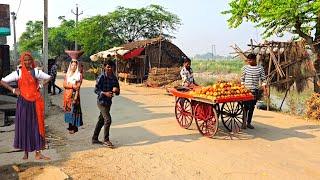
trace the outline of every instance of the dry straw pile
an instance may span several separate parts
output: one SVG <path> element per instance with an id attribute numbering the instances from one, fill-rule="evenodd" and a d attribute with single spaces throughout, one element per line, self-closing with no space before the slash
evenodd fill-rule
<path id="1" fill-rule="evenodd" d="M 172 68 L 153 68 L 149 71 L 149 75 L 148 78 L 145 83 L 147 87 L 160 87 L 164 86 L 181 79 L 180 74 L 180 68 L 178 67 L 174 67 Z"/>
<path id="2" fill-rule="evenodd" d="M 306 113 L 307 117 L 318 120 L 320 120 L 320 94 L 318 93 L 314 93 L 307 102 L 306 105 Z"/>

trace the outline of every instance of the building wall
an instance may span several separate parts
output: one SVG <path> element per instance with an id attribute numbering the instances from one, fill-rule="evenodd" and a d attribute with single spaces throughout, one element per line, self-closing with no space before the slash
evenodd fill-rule
<path id="1" fill-rule="evenodd" d="M 9 74 L 10 72 L 10 57 L 9 53 L 10 53 L 9 49 L 9 45 L 0 45 L 0 76 L 3 77 Z"/>

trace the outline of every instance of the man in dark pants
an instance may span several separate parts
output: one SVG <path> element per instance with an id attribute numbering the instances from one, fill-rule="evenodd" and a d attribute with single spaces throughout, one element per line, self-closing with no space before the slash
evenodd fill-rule
<path id="1" fill-rule="evenodd" d="M 100 116 L 95 128 L 94 133 L 92 137 L 92 144 L 102 144 L 108 147 L 113 147 L 113 144 L 110 142 L 109 137 L 110 126 L 112 121 L 111 122 L 110 108 L 111 110 L 112 99 L 114 95 L 118 95 L 120 94 L 120 90 L 119 83 L 116 76 L 115 76 L 113 72 L 113 68 L 115 65 L 113 61 L 109 60 L 105 62 L 104 63 L 104 70 L 98 78 L 97 78 L 94 92 L 98 95 L 97 102 L 98 100 L 97 105 L 100 111 Z M 102 142 L 98 140 L 98 136 L 103 125 L 104 127 L 104 141 Z"/>
<path id="2" fill-rule="evenodd" d="M 254 54 L 249 54 L 247 57 L 247 62 L 249 63 L 242 68 L 241 80 L 241 84 L 243 84 L 246 88 L 250 90 L 254 96 L 254 100 L 244 102 L 244 109 L 246 112 L 247 120 L 248 121 L 244 122 L 242 129 L 247 127 L 250 129 L 254 129 L 254 126 L 251 124 L 252 122 L 253 113 L 255 108 L 260 87 L 260 83 L 262 87 L 265 94 L 267 94 L 266 82 L 266 78 L 264 70 L 262 66 L 258 65 L 257 66 L 256 55 Z"/>
<path id="3" fill-rule="evenodd" d="M 51 93 L 51 95 L 55 95 L 56 94 L 55 90 L 57 87 L 59 91 L 59 95 L 62 91 L 62 89 L 58 86 L 55 84 L 57 73 L 57 65 L 55 59 L 51 59 L 51 62 L 49 62 L 48 70 L 49 74 L 52 78 L 49 84 L 48 89 L 48 93 Z M 52 86 L 52 90 L 51 92 L 51 88 Z"/>

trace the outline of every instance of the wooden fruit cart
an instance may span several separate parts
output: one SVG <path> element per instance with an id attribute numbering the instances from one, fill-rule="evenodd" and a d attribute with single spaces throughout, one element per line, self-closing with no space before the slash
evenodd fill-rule
<path id="1" fill-rule="evenodd" d="M 220 116 L 223 124 L 228 131 L 236 133 L 246 126 L 246 114 L 248 114 L 244 110 L 243 102 L 246 101 L 253 100 L 254 97 L 251 95 L 230 97 L 226 98 L 220 98 L 215 100 L 211 100 L 203 98 L 195 97 L 185 91 L 181 91 L 173 88 L 167 90 L 175 97 L 175 114 L 177 121 L 181 127 L 187 129 L 191 126 L 193 119 L 195 120 L 197 128 L 202 135 L 208 137 L 213 137 L 216 133 L 218 129 L 219 121 Z"/>

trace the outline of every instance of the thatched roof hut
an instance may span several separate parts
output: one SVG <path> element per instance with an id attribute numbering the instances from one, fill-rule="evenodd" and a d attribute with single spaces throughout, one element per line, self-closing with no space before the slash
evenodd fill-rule
<path id="1" fill-rule="evenodd" d="M 131 80 L 134 82 L 141 82 L 146 79 L 150 80 L 150 75 L 155 76 L 160 69 L 165 68 L 167 72 L 174 72 L 174 74 L 169 81 L 173 81 L 179 79 L 179 68 L 183 63 L 184 59 L 188 57 L 175 45 L 168 40 L 161 38 L 152 38 L 154 39 L 139 40 L 134 42 L 130 42 L 108 50 L 95 54 L 90 57 L 93 60 L 104 59 L 110 57 L 115 57 L 117 60 L 117 71 L 119 78 L 123 78 Z M 176 69 L 174 71 L 171 69 L 170 70 L 167 68 L 171 68 Z M 159 70 L 151 70 L 155 68 Z M 168 79 L 166 78 L 159 78 L 162 79 Z M 165 72 L 160 74 L 166 74 Z"/>
<path id="2" fill-rule="evenodd" d="M 310 50 L 306 47 L 308 47 L 304 41 L 277 42 L 274 41 L 268 42 L 267 41 L 256 45 L 250 44 L 251 48 L 249 51 L 243 52 L 237 47 L 234 48 L 242 59 L 246 60 L 245 55 L 250 52 L 257 54 L 257 60 L 259 64 L 263 66 L 267 77 L 268 84 L 275 87 L 279 91 L 285 91 L 289 89 L 294 83 L 298 92 L 302 92 L 306 87 L 308 78 L 315 76 L 315 70 L 310 55 Z"/>

